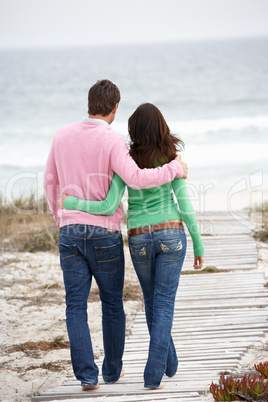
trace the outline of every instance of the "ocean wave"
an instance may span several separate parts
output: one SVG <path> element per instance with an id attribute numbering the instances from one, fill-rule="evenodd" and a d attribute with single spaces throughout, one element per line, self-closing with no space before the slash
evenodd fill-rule
<path id="1" fill-rule="evenodd" d="M 188 121 L 174 121 L 169 124 L 172 131 L 178 133 L 184 139 L 186 146 L 185 154 L 190 163 L 194 166 L 205 163 L 209 166 L 224 164 L 227 156 L 230 163 L 244 163 L 245 156 L 243 154 L 247 154 L 250 159 L 255 161 L 267 159 L 266 151 L 268 139 L 267 138 L 268 116 L 255 116 L 251 117 L 241 117 Z M 51 144 L 53 134 L 53 130 L 49 127 L 40 129 L 12 128 L 0 129 L 0 139 L 2 135 L 2 141 L 0 141 L 0 167 L 18 165 L 22 168 L 34 167 L 45 165 Z M 127 128 L 126 122 L 118 122 L 112 123 L 112 128 L 121 133 L 128 143 Z M 202 155 L 202 161 L 200 161 L 200 155 Z"/>
<path id="2" fill-rule="evenodd" d="M 259 129 L 263 129 L 268 128 L 268 116 L 254 116 L 250 117 L 239 117 L 223 118 L 202 120 L 182 121 L 169 122 L 169 127 L 176 131 L 179 131 L 185 134 L 206 133 L 212 131 L 219 131 L 224 130 L 239 131 L 250 127 Z"/>
<path id="3" fill-rule="evenodd" d="M 239 117 L 219 118 L 215 119 L 193 120 L 187 120 L 168 121 L 168 124 L 172 132 L 177 133 L 184 136 L 188 136 L 198 134 L 206 134 L 226 131 L 231 132 L 238 132 L 249 129 L 255 130 L 262 130 L 268 128 L 268 116 L 254 116 L 250 117 L 246 116 Z M 115 121 L 112 126 L 115 130 L 121 133 L 124 137 L 128 136 L 127 126 L 127 122 L 119 122 Z"/>
<path id="4" fill-rule="evenodd" d="M 260 129 L 264 129 L 268 128 L 268 116 L 265 115 L 261 116 L 252 116 L 230 117 L 212 119 L 194 120 L 171 120 L 167 122 L 172 131 L 177 132 L 181 132 L 185 134 L 202 133 L 206 133 L 212 131 L 228 130 L 237 131 L 245 129 L 250 127 Z M 52 139 L 58 127 L 11 127 L 0 127 L 0 138 L 4 138 L 5 140 L 12 138 L 21 139 L 24 134 L 26 138 L 46 138 Z M 128 135 L 128 126 L 127 121 L 120 121 L 115 120 L 111 126 L 112 128 L 120 133 L 125 137 Z"/>

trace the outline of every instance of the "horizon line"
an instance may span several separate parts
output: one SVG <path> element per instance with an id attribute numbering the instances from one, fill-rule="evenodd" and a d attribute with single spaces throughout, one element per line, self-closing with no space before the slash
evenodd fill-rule
<path id="1" fill-rule="evenodd" d="M 210 37 L 204 38 L 189 38 L 169 40 L 161 40 L 134 41 L 126 42 L 124 41 L 111 44 L 110 42 L 95 44 L 84 43 L 76 44 L 55 44 L 25 45 L 10 45 L 6 46 L 0 45 L 0 51 L 17 50 L 41 50 L 64 49 L 94 48 L 98 48 L 113 47 L 111 48 L 130 46 L 128 47 L 137 46 L 150 46 L 182 44 L 204 43 L 207 42 L 227 42 L 238 41 L 259 40 L 263 40 L 268 39 L 268 34 L 263 35 L 239 36 L 218 37 L 214 38 Z"/>

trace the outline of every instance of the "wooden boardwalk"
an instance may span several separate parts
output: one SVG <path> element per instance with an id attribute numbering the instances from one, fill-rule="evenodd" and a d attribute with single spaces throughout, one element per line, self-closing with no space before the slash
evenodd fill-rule
<path id="1" fill-rule="evenodd" d="M 49 389 L 32 398 L 33 401 L 58 400 L 73 400 L 85 398 L 93 402 L 170 401 L 196 402 L 205 400 L 205 396 L 212 381 L 217 382 L 221 372 L 239 367 L 239 360 L 252 345 L 260 346 L 267 330 L 268 302 L 268 291 L 266 287 L 263 273 L 257 270 L 257 254 L 255 241 L 251 235 L 252 226 L 244 212 L 240 221 L 225 214 L 211 214 L 201 218 L 201 226 L 206 252 L 206 265 L 212 265 L 228 271 L 219 273 L 199 275 L 182 275 L 177 296 L 172 334 L 178 352 L 179 362 L 178 373 L 172 378 L 163 377 L 164 390 L 154 391 L 143 387 L 143 371 L 147 357 L 149 338 L 143 310 L 138 313 L 130 335 L 126 340 L 124 359 L 125 376 L 115 384 L 109 385 L 103 383 L 100 376 L 100 389 L 93 392 L 82 392 L 79 383 L 74 379 L 57 388 Z M 184 270 L 191 269 L 193 256 L 190 241 Z M 97 363 L 101 368 L 101 360 Z"/>

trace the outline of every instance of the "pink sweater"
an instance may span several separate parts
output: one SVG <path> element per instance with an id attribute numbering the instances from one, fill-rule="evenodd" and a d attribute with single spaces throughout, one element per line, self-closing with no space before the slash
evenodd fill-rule
<path id="1" fill-rule="evenodd" d="M 82 121 L 63 126 L 55 133 L 45 169 L 45 188 L 47 199 L 55 221 L 59 223 L 61 227 L 72 224 L 84 224 L 98 226 L 116 230 L 120 230 L 120 223 L 123 217 L 123 208 L 121 202 L 113 216 L 101 216 L 73 210 L 60 209 L 58 202 L 60 193 L 65 193 L 79 198 L 97 201 L 105 199 L 110 187 L 111 180 L 115 171 L 132 189 L 151 188 L 170 182 L 175 178 L 180 178 L 183 174 L 181 166 L 176 160 L 156 169 L 140 169 L 131 157 L 126 143 L 122 136 L 111 128 L 108 124 L 99 120 L 92 121 Z"/>

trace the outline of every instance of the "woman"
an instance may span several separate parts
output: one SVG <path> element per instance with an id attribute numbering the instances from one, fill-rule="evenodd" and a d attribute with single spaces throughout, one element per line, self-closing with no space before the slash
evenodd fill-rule
<path id="1" fill-rule="evenodd" d="M 127 222 L 130 252 L 134 267 L 141 285 L 143 292 L 147 324 L 150 335 L 150 342 L 148 358 L 144 373 L 144 387 L 158 389 L 164 387 L 160 384 L 164 374 L 171 377 L 176 374 L 178 363 L 177 355 L 171 334 L 175 299 L 182 267 L 186 251 L 186 236 L 183 228 L 182 219 L 186 224 L 193 240 L 194 254 L 194 269 L 201 269 L 204 262 L 204 250 L 194 211 L 190 201 L 184 179 L 175 179 L 170 183 L 150 189 L 135 190 L 128 186 L 128 215 Z M 150 103 L 146 103 L 139 106 L 129 119 L 128 124 L 128 129 L 131 141 L 130 148 L 130 154 L 140 168 L 151 168 L 167 163 L 176 157 L 177 147 L 182 149 L 184 145 L 182 141 L 171 134 L 168 125 L 158 108 Z M 90 201 L 80 200 L 74 197 L 61 196 L 61 207 L 102 215 L 110 215 L 114 213 L 120 202 L 125 189 L 125 184 L 119 176 L 115 174 L 106 200 L 102 201 Z M 173 191 L 179 204 L 174 201 Z"/>

